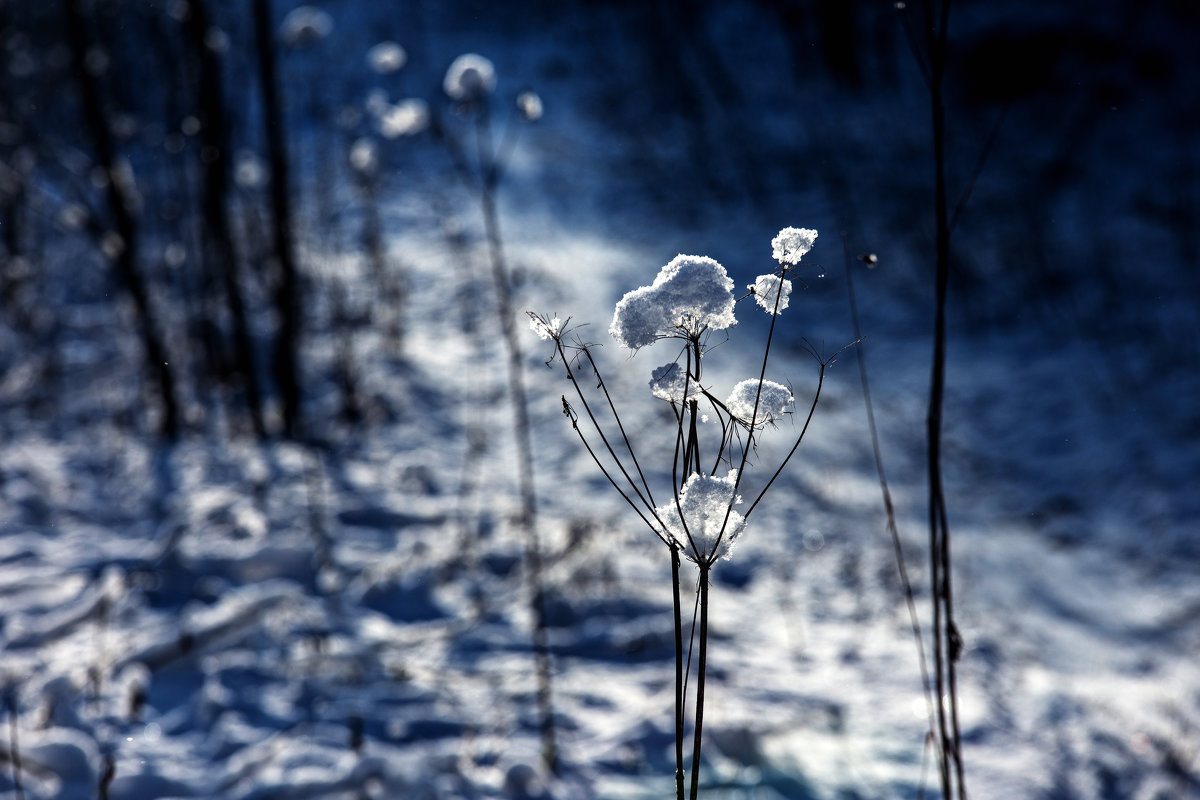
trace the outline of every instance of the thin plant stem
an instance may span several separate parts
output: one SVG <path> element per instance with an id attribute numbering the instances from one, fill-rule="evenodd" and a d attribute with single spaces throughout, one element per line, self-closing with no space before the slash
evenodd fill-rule
<path id="1" fill-rule="evenodd" d="M 708 560 L 710 564 L 714 562 L 719 551 L 719 546 L 727 528 L 733 505 L 745 471 L 745 466 L 754 443 L 754 432 L 761 398 L 761 394 L 776 323 L 779 313 L 779 307 L 783 294 L 783 281 L 788 270 L 784 269 L 779 277 L 780 282 L 775 299 L 775 306 L 772 313 L 762 360 L 755 401 L 747 434 L 747 441 L 742 451 L 742 455 L 738 470 L 734 480 L 734 487 L 722 526 Z M 780 472 L 790 457 L 791 453 L 780 466 Z M 805 429 L 808 429 L 806 420 Z M 791 452 L 796 451 L 794 446 Z M 813 406 L 815 410 L 815 399 Z"/>
<path id="2" fill-rule="evenodd" d="M 860 378 L 872 447 L 886 518 L 886 529 L 890 537 L 917 651 L 923 690 L 927 707 L 928 725 L 927 743 L 931 738 L 936 727 L 935 711 L 926 655 L 916 603 L 896 522 L 894 506 L 888 485 L 874 411 L 857 307 L 851 263 L 844 235 L 843 246 L 846 268 L 846 281 L 848 302 L 854 334 Z"/>
<path id="3" fill-rule="evenodd" d="M 6 693 L 6 703 L 9 719 L 10 747 L 15 795 L 20 800 L 24 800 L 25 796 L 23 787 L 22 768 L 19 743 L 18 720 L 16 700 L 11 686 Z"/>
<path id="4" fill-rule="evenodd" d="M 679 543 L 671 543 L 672 583 L 675 650 L 675 750 L 676 768 L 675 779 L 677 800 L 685 800 L 685 785 L 683 744 L 685 719 L 684 700 L 684 667 L 682 647 L 682 625 L 680 587 L 680 564 Z"/>
<path id="5" fill-rule="evenodd" d="M 939 18 L 935 21 L 934 3 L 930 0 L 926 7 L 926 27 L 929 62 L 929 84 L 935 180 L 936 270 L 936 303 L 930 398 L 927 416 L 927 457 L 929 492 L 929 522 L 938 723 L 942 745 L 941 774 L 943 796 L 950 799 L 955 782 L 959 800 L 966 798 L 958 716 L 956 665 L 960 652 L 960 641 L 953 614 L 950 537 L 941 468 L 941 443 L 946 365 L 946 306 L 948 291 L 950 226 L 945 173 L 945 116 L 942 91 L 945 71 L 949 0 L 942 2 Z M 954 768 L 954 781 L 951 777 L 951 760 Z"/>
<path id="6" fill-rule="evenodd" d="M 653 508 L 655 502 L 651 490 L 627 434 L 621 421 L 615 405 L 609 393 L 607 386 L 593 360 L 590 351 L 585 349 L 584 352 L 592 366 L 598 385 L 603 394 L 620 432 L 624 443 L 637 471 L 650 504 Z"/>
<path id="7" fill-rule="evenodd" d="M 690 455 L 691 441 L 695 436 L 695 403 L 691 407 L 691 421 L 689 436 L 685 439 L 683 431 L 685 415 L 679 415 L 678 420 L 675 453 L 672 466 L 672 485 L 675 505 L 679 521 L 689 545 L 698 563 L 702 563 L 702 554 L 690 531 L 682 508 L 681 491 L 688 477 L 686 470 Z M 687 350 L 688 358 L 682 402 L 686 404 L 692 377 L 699 378 L 699 346 L 696 350 L 696 363 L 693 371 L 691 347 Z M 685 468 L 684 477 L 679 477 L 680 451 L 680 443 L 684 444 L 682 458 Z"/>
<path id="8" fill-rule="evenodd" d="M 518 458 L 518 477 L 521 502 L 521 522 L 526 534 L 526 558 L 529 575 L 531 609 L 533 616 L 533 642 L 537 687 L 536 691 L 543 762 L 549 773 L 557 774 L 558 762 L 553 706 L 552 673 L 546 619 L 541 550 L 537 525 L 537 503 L 533 464 L 531 428 L 520 347 L 515 330 L 508 270 L 505 261 L 495 201 L 497 170 L 493 164 L 486 102 L 476 117 L 479 164 L 484 176 L 480 190 L 480 199 L 502 334 L 507 353 L 508 380 Z"/>
<path id="9" fill-rule="evenodd" d="M 579 427 L 577 416 L 563 396 L 564 413 L 571 420 L 573 428 L 576 432 L 589 455 L 605 477 L 622 498 L 666 545 L 671 546 L 671 543 L 645 515 L 641 510 L 617 483 L 610 473 L 600 460 L 594 450 L 585 437 Z M 661 522 L 655 514 L 655 518 L 661 526 Z"/>
<path id="10" fill-rule="evenodd" d="M 983 146 L 970 176 L 949 220 L 948 226 L 951 233 L 956 228 L 960 217 L 964 211 L 980 175 L 997 140 L 999 133 L 1008 114 L 1009 106 L 1005 104 L 998 116 Z"/>
<path id="11" fill-rule="evenodd" d="M 556 350 L 567 369 L 567 377 L 571 382 L 582 405 L 594 429 L 623 476 L 639 499 L 653 514 L 654 500 L 631 443 L 620 420 L 619 415 L 605 387 L 599 371 L 586 348 L 582 350 L 586 354 L 599 383 L 604 392 L 609 408 L 620 431 L 626 449 L 629 453 L 639 477 L 645 496 L 629 474 L 620 458 L 617 454 L 591 408 L 568 361 L 560 339 L 556 341 Z"/>
<path id="12" fill-rule="evenodd" d="M 743 516 L 744 520 L 748 518 L 786 466 L 802 442 L 812 420 L 821 394 L 825 372 L 828 365 L 826 362 L 821 362 L 818 377 L 818 385 L 816 390 L 803 426 L 800 433 L 788 454 L 756 498 L 750 505 Z"/>
<path id="13" fill-rule="evenodd" d="M 697 659 L 696 706 L 695 715 L 691 784 L 690 795 L 691 800 L 698 800 L 702 737 L 707 657 L 709 586 L 710 564 L 702 563 L 700 566 L 699 591 L 699 643 Z"/>

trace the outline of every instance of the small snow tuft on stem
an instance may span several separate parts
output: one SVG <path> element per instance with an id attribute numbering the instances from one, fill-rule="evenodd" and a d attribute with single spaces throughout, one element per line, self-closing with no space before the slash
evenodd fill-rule
<path id="1" fill-rule="evenodd" d="M 526 312 L 530 318 L 530 327 L 538 336 L 542 341 L 559 339 L 562 335 L 563 321 L 556 315 L 551 319 L 547 319 L 532 312 Z"/>
<path id="2" fill-rule="evenodd" d="M 787 308 L 792 287 L 792 282 L 773 274 L 759 275 L 755 283 L 748 287 L 754 294 L 757 304 L 769 314 L 777 314 Z M 778 295 L 778 305 L 775 304 Z M 782 292 L 779 290 L 782 284 Z"/>
<path id="3" fill-rule="evenodd" d="M 688 378 L 686 369 L 677 362 L 658 367 L 653 371 L 650 386 L 652 394 L 656 397 L 674 403 L 681 403 L 699 396 L 700 388 L 695 381 Z M 687 396 L 685 398 L 685 384 Z"/>
<path id="4" fill-rule="evenodd" d="M 755 401 L 759 393 L 759 379 L 746 379 L 736 384 L 725 404 L 732 415 L 748 425 L 754 416 L 756 428 L 775 422 L 785 413 L 790 413 L 794 399 L 792 392 L 786 386 L 770 381 L 762 381 L 761 394 L 758 398 L 758 407 L 757 416 L 754 415 Z"/>
<path id="5" fill-rule="evenodd" d="M 785 227 L 772 241 L 773 258 L 782 264 L 794 265 L 798 264 L 804 255 L 811 250 L 818 236 L 818 232 L 813 229 Z"/>
<path id="6" fill-rule="evenodd" d="M 740 502 L 740 498 L 734 496 L 737 482 L 737 470 L 730 469 L 725 478 L 693 473 L 680 491 L 678 506 L 673 502 L 656 508 L 656 515 L 666 524 L 668 534 L 681 543 L 690 560 L 705 563 L 717 558 L 728 558 L 734 543 L 745 528 L 745 518 L 730 507 Z M 691 546 L 693 541 L 699 552 Z"/>

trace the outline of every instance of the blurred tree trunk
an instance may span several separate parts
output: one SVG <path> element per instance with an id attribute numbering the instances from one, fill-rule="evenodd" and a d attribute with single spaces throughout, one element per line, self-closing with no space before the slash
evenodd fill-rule
<path id="1" fill-rule="evenodd" d="M 90 137 L 95 161 L 104 174 L 106 198 L 113 229 L 95 231 L 125 288 L 133 301 L 139 331 L 150 372 L 156 382 L 162 404 L 161 433 L 172 439 L 179 435 L 180 418 L 175 379 L 164 344 L 161 340 L 148 289 L 139 270 L 137 200 L 131 174 L 120 163 L 103 103 L 103 86 L 99 80 L 95 44 L 89 40 L 89 23 L 82 0 L 64 0 L 66 34 L 72 57 L 72 71 L 79 91 L 86 133 Z"/>
<path id="2" fill-rule="evenodd" d="M 244 391 L 247 408 L 255 433 L 261 438 L 266 435 L 253 339 L 248 322 L 245 300 L 242 290 L 238 256 L 228 215 L 232 168 L 227 107 L 222 87 L 221 64 L 217 53 L 209 43 L 212 27 L 206 4 L 200 0 L 192 0 L 185 28 L 186 36 L 197 64 L 197 116 L 200 122 L 203 225 L 206 269 L 221 282 L 232 328 L 234 369 Z"/>
<path id="3" fill-rule="evenodd" d="M 299 343 L 301 303 L 298 269 L 293 249 L 291 200 L 289 192 L 289 166 L 275 49 L 274 30 L 269 0 L 253 0 L 258 68 L 263 95 L 262 112 L 268 160 L 270 165 L 270 199 L 273 217 L 272 242 L 278 269 L 275 300 L 279 321 L 273 363 L 276 387 L 280 397 L 284 435 L 292 439 L 300 434 L 300 417 Z"/>

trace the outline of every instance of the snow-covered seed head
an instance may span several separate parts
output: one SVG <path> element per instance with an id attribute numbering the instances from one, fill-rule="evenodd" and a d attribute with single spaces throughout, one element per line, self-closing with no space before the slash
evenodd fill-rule
<path id="1" fill-rule="evenodd" d="M 562 334 L 563 321 L 556 316 L 549 320 L 533 312 L 526 312 L 530 318 L 530 327 L 538 336 L 543 341 L 552 339 L 557 341 Z"/>
<path id="2" fill-rule="evenodd" d="M 543 114 L 543 105 L 540 96 L 536 93 L 532 91 L 524 91 L 519 94 L 516 101 L 518 111 L 523 119 L 527 121 L 532 122 L 539 120 Z"/>
<path id="3" fill-rule="evenodd" d="M 770 381 L 763 380 L 760 395 L 758 379 L 746 379 L 737 384 L 724 404 L 734 417 L 748 425 L 753 417 L 756 428 L 775 422 L 783 415 L 790 412 L 795 398 L 786 386 Z M 756 395 L 758 399 L 758 410 L 755 416 L 755 405 Z"/>
<path id="4" fill-rule="evenodd" d="M 735 325 L 733 284 L 724 267 L 711 258 L 680 254 L 662 268 L 653 283 L 626 293 L 616 306 L 610 333 L 621 346 L 635 350 L 664 337 L 695 337 L 706 329 L 723 330 Z"/>
<path id="5" fill-rule="evenodd" d="M 652 374 L 652 378 L 649 385 L 654 396 L 670 402 L 681 403 L 699 396 L 700 388 L 694 380 L 689 380 L 686 369 L 677 362 L 673 362 L 655 369 Z"/>
<path id="6" fill-rule="evenodd" d="M 395 73 L 404 67 L 407 62 L 407 54 L 403 47 L 392 41 L 384 41 L 375 45 L 368 50 L 366 56 L 369 67 L 375 72 L 382 75 Z"/>
<path id="7" fill-rule="evenodd" d="M 451 99 L 465 103 L 473 103 L 483 101 L 494 90 L 496 83 L 496 75 L 494 65 L 489 59 L 474 53 L 467 53 L 456 58 L 447 70 L 443 83 L 444 90 Z"/>
<path id="8" fill-rule="evenodd" d="M 662 520 L 667 529 L 666 533 L 683 545 L 688 558 L 699 563 L 709 562 L 716 558 L 729 558 L 734 543 L 744 530 L 746 523 L 743 515 L 730 509 L 741 501 L 735 494 L 738 470 L 730 470 L 724 478 L 693 472 L 680 491 L 678 504 L 670 502 L 655 509 L 658 518 Z"/>
<path id="9" fill-rule="evenodd" d="M 304 47 L 315 43 L 329 36 L 332 32 L 334 25 L 332 17 L 325 11 L 310 5 L 300 5 L 288 13 L 280 23 L 279 34 L 284 44 L 290 47 Z"/>
<path id="10" fill-rule="evenodd" d="M 772 240 L 773 258 L 781 264 L 796 265 L 801 259 L 813 246 L 818 236 L 818 232 L 813 229 L 786 227 Z"/>
<path id="11" fill-rule="evenodd" d="M 758 276 L 755 283 L 747 287 L 753 292 L 757 304 L 769 314 L 777 314 L 788 307 L 790 294 L 792 287 L 791 281 L 772 274 Z M 776 304 L 778 294 L 778 306 Z M 782 291 L 779 290 L 782 284 Z"/>
<path id="12" fill-rule="evenodd" d="M 379 110 L 377 121 L 379 132 L 388 139 L 392 139 L 418 134 L 429 125 L 429 110 L 427 102 L 419 98 L 407 98 L 394 105 L 385 102 Z"/>
<path id="13" fill-rule="evenodd" d="M 349 153 L 349 160 L 352 168 L 360 174 L 365 175 L 375 174 L 379 162 L 378 149 L 374 141 L 366 137 L 361 137 L 352 144 Z"/>

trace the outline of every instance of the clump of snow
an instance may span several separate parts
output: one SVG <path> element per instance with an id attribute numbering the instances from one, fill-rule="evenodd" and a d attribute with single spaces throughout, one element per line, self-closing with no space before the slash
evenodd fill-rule
<path id="1" fill-rule="evenodd" d="M 495 67 L 489 59 L 474 53 L 467 53 L 456 58 L 447 70 L 443 83 L 443 89 L 450 98 L 467 103 L 482 101 L 494 90 L 496 83 Z"/>
<path id="2" fill-rule="evenodd" d="M 748 287 L 753 291 L 757 304 L 770 314 L 777 314 L 788 307 L 792 284 L 790 280 L 782 279 L 774 274 L 758 275 L 755 284 Z M 778 294 L 778 306 L 775 305 Z M 779 290 L 782 284 L 782 291 Z"/>
<path id="3" fill-rule="evenodd" d="M 379 74 L 389 74 L 397 72 L 404 67 L 407 62 L 407 54 L 403 47 L 392 41 L 383 41 L 370 48 L 367 53 L 367 62 L 371 69 Z"/>
<path id="4" fill-rule="evenodd" d="M 519 94 L 517 98 L 517 108 L 523 119 L 530 122 L 539 120 L 543 114 L 543 106 L 542 101 L 539 95 L 532 91 L 524 91 Z"/>
<path id="5" fill-rule="evenodd" d="M 240 188 L 247 189 L 258 188 L 266 184 L 266 169 L 264 163 L 258 155 L 248 150 L 242 150 L 237 155 L 235 159 L 234 175 L 235 181 Z"/>
<path id="6" fill-rule="evenodd" d="M 300 47 L 310 45 L 327 37 L 331 34 L 334 26 L 332 17 L 325 11 L 310 5 L 302 5 L 295 8 L 284 17 L 279 28 L 280 37 L 284 44 L 293 47 Z"/>
<path id="7" fill-rule="evenodd" d="M 374 141 L 366 137 L 359 137 L 351 146 L 349 153 L 349 160 L 352 167 L 356 172 L 363 174 L 372 174 L 376 171 L 378 164 L 378 150 Z"/>
<path id="8" fill-rule="evenodd" d="M 654 396 L 670 402 L 683 402 L 697 397 L 699 393 L 699 388 L 695 381 L 689 381 L 687 376 L 686 369 L 676 362 L 658 367 L 654 370 L 649 385 Z M 685 385 L 687 394 L 685 399 Z"/>
<path id="9" fill-rule="evenodd" d="M 720 558 L 728 558 L 734 543 L 746 526 L 744 516 L 730 509 L 741 500 L 734 497 L 738 471 L 732 468 L 724 478 L 693 472 L 680 492 L 678 506 L 673 501 L 656 508 L 656 513 L 667 527 L 667 532 L 685 547 L 690 559 L 703 563 L 715 555 Z"/>
<path id="10" fill-rule="evenodd" d="M 530 313 L 530 327 L 538 336 L 543 341 L 558 338 L 562 332 L 563 321 L 557 315 L 548 320 L 536 314 Z"/>
<path id="11" fill-rule="evenodd" d="M 416 134 L 428 127 L 429 113 L 428 105 L 424 100 L 417 98 L 410 98 L 393 105 L 389 104 L 384 107 L 378 117 L 378 126 L 381 134 L 390 139 Z"/>
<path id="12" fill-rule="evenodd" d="M 786 227 L 772 240 L 773 258 L 782 264 L 797 265 L 801 259 L 813 246 L 818 236 L 818 232 L 813 229 Z"/>
<path id="13" fill-rule="evenodd" d="M 762 381 L 757 413 L 755 417 L 755 400 L 759 392 L 759 381 L 755 379 L 746 379 L 737 384 L 724 404 L 734 416 L 748 424 L 754 416 L 755 427 L 772 423 L 791 410 L 794 398 L 791 392 L 786 386 L 770 381 Z"/>
<path id="14" fill-rule="evenodd" d="M 618 302 L 609 332 L 622 347 L 636 350 L 652 343 L 659 338 L 673 336 L 687 338 L 697 336 L 706 329 L 723 330 L 735 325 L 733 283 L 723 266 L 711 258 L 680 254 L 664 266 L 652 284 L 629 292 Z"/>

